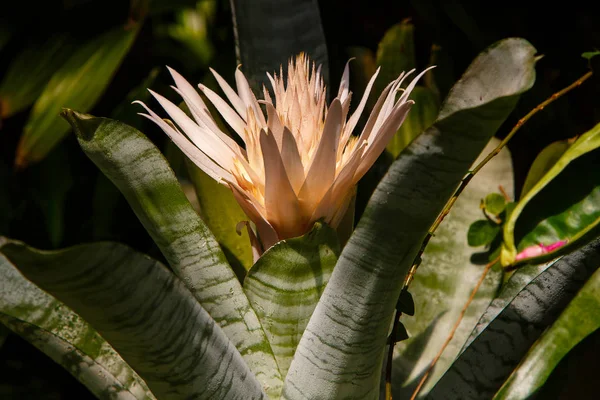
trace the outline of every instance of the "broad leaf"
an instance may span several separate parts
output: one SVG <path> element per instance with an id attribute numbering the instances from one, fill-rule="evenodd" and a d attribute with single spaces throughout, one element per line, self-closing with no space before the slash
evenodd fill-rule
<path id="1" fill-rule="evenodd" d="M 110 372 L 101 364 L 62 338 L 40 327 L 0 313 L 0 322 L 25 339 L 68 371 L 80 382 L 88 388 L 97 398 L 107 398 L 123 400 L 148 399 L 155 399 L 151 392 L 142 392 L 137 396 L 133 394 L 131 388 L 127 388 Z M 119 357 L 119 363 L 123 365 L 123 369 L 135 374 Z"/>
<path id="2" fill-rule="evenodd" d="M 327 85 L 329 78 L 327 47 L 321 21 L 319 8 L 316 0 L 255 0 L 251 2 L 244 0 L 232 0 L 231 4 L 234 22 L 234 30 L 236 41 L 236 55 L 239 63 L 244 65 L 244 74 L 248 79 L 255 93 L 262 92 L 262 85 L 270 85 L 266 73 L 278 72 L 281 65 L 285 68 L 290 57 L 302 52 L 306 52 L 317 65 L 322 64 L 322 75 Z"/>
<path id="3" fill-rule="evenodd" d="M 600 271 L 596 271 L 550 328 L 543 333 L 496 395 L 494 399 L 524 399 L 534 395 L 542 386 L 558 363 L 567 353 L 587 336 L 600 328 L 600 282 Z"/>
<path id="4" fill-rule="evenodd" d="M 394 398 L 409 398 L 422 374 L 442 347 L 484 269 L 487 262 L 487 252 L 479 249 L 473 249 L 467 242 L 467 235 L 472 221 L 481 217 L 480 201 L 491 191 L 497 191 L 499 184 L 512 196 L 514 183 L 511 156 L 507 149 L 503 150 L 487 164 L 470 182 L 436 232 L 423 255 L 421 264 L 409 289 L 415 300 L 416 315 L 412 317 L 403 316 L 401 320 L 409 332 L 410 338 L 396 345 L 393 369 L 394 376 L 393 380 Z M 420 395 L 424 396 L 456 358 L 475 325 L 496 294 L 502 280 L 502 272 L 499 266 L 490 271 L 465 314 L 459 328 L 430 375 L 427 385 L 421 390 Z M 475 165 L 497 146 L 500 141 L 494 137 L 482 152 Z"/>
<path id="5" fill-rule="evenodd" d="M 470 166 L 514 107 L 520 94 L 531 87 L 534 81 L 535 49 L 523 39 L 508 39 L 495 44 L 477 57 L 450 93 L 435 124 L 413 141 L 394 163 L 375 191 L 354 233 L 345 247 L 297 349 L 285 383 L 284 394 L 289 398 L 345 398 L 370 399 L 378 397 L 382 361 L 387 336 L 397 300 L 408 272 L 430 227 Z"/>
<path id="6" fill-rule="evenodd" d="M 586 281 L 600 266 L 600 240 L 596 240 L 581 249 L 563 257 L 540 274 L 518 293 L 463 351 L 460 356 L 427 396 L 432 399 L 472 399 L 491 398 L 511 373 L 545 329 L 551 326 Z M 497 308 L 492 304 L 493 310 Z M 500 297 L 505 297 L 501 292 Z"/>
<path id="7" fill-rule="evenodd" d="M 40 349 L 73 374 L 78 374 L 83 378 L 79 380 L 99 397 L 105 396 L 116 388 L 127 391 L 137 399 L 154 398 L 144 382 L 109 344 L 86 322 L 69 308 L 27 280 L 4 256 L 0 253 L 0 321 Z M 99 375 L 95 375 L 99 371 L 103 371 Z"/>
<path id="8" fill-rule="evenodd" d="M 261 386 L 226 335 L 200 305 L 181 281 L 160 263 L 121 244 L 105 242 L 78 246 L 59 251 L 48 252 L 36 250 L 16 241 L 9 241 L 0 248 L 2 252 L 27 278 L 64 303 L 92 325 L 102 336 L 144 380 L 157 398 L 240 399 L 264 397 Z"/>
<path id="9" fill-rule="evenodd" d="M 71 52 L 73 47 L 66 35 L 55 35 L 48 38 L 45 42 L 27 46 L 13 59 L 0 84 L 0 118 L 6 118 L 24 109 L 33 103 L 41 93 L 53 74 L 62 64 Z"/>
<path id="10" fill-rule="evenodd" d="M 600 220 L 600 142 L 600 123 L 572 144 L 546 173 L 520 200 L 504 225 L 504 240 L 502 252 L 502 262 L 505 266 L 522 263 L 526 261 L 539 262 L 550 259 L 570 251 L 594 237 Z"/>
<path id="11" fill-rule="evenodd" d="M 120 190 L 173 269 L 201 304 L 222 328 L 240 352 L 251 369 L 271 395 L 281 390 L 281 377 L 269 344 L 261 325 L 245 294 L 239 281 L 227 262 L 216 240 L 187 200 L 173 172 L 160 152 L 146 137 L 134 128 L 113 120 L 85 115 L 66 109 L 63 115 L 72 125 L 82 149 L 99 168 Z"/>
<path id="12" fill-rule="evenodd" d="M 244 282 L 244 289 L 252 305 L 256 311 L 267 334 L 282 374 L 286 374 L 295 352 L 298 343 L 330 276 L 339 254 L 340 248 L 335 230 L 318 221 L 312 230 L 303 236 L 282 241 L 267 250 L 250 270 Z"/>
<path id="13" fill-rule="evenodd" d="M 25 127 L 17 149 L 16 166 L 23 167 L 42 158 L 69 132 L 69 126 L 58 116 L 63 107 L 70 107 L 87 111 L 96 103 L 108 85 L 121 62 L 129 50 L 139 30 L 139 23 L 125 27 L 120 26 L 102 35 L 79 48 L 70 57 L 54 74 L 35 103 Z"/>

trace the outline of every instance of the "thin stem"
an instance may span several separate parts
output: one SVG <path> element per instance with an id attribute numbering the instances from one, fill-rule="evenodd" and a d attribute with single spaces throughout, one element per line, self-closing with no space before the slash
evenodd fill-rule
<path id="1" fill-rule="evenodd" d="M 498 262 L 499 258 L 496 259 L 487 264 L 479 280 L 473 289 L 469 298 L 463 307 L 457 320 L 441 348 L 425 372 L 418 385 L 412 395 L 411 400 L 415 399 L 423 386 L 434 367 L 453 338 L 456 331 L 460 325 L 468 308 L 475 297 L 479 289 L 493 265 Z"/>
<path id="2" fill-rule="evenodd" d="M 509 133 L 494 150 L 487 155 L 485 159 L 478 164 L 473 170 L 468 172 L 462 180 L 459 186 L 446 204 L 442 211 L 429 230 L 417 255 L 408 276 L 406 280 L 407 285 L 411 282 L 414 274 L 419 266 L 421 257 L 427 245 L 437 229 L 449 212 L 459 196 L 470 182 L 474 175 L 478 173 L 491 159 L 495 157 L 524 124 L 534 115 L 556 100 L 580 85 L 593 75 L 593 71 L 589 71 L 573 83 L 552 95 L 533 109 L 517 122 L 517 123 Z"/>

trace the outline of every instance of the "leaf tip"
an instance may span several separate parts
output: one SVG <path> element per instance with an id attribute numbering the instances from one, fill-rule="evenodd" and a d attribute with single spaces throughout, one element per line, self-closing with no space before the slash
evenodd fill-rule
<path id="1" fill-rule="evenodd" d="M 63 118 L 70 124 L 73 130 L 77 137 L 86 141 L 91 139 L 96 129 L 89 129 L 89 124 L 98 119 L 93 116 L 88 114 L 81 113 L 71 109 L 67 108 L 62 108 L 60 115 Z"/>

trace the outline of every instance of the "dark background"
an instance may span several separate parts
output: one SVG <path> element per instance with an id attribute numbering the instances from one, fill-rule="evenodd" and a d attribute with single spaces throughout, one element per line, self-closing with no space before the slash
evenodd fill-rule
<path id="1" fill-rule="evenodd" d="M 414 23 L 418 68 L 426 67 L 432 44 L 441 46 L 445 55 L 438 63 L 438 69 L 455 81 L 478 53 L 497 40 L 517 36 L 529 40 L 544 57 L 536 64 L 537 78 L 534 88 L 523 95 L 515 111 L 497 133 L 503 138 L 517 120 L 553 93 L 568 85 L 587 71 L 589 63 L 581 57 L 581 53 L 600 48 L 599 14 L 593 11 L 590 5 L 568 2 L 555 6 L 522 1 L 487 2 L 445 1 L 383 1 L 335 0 L 320 2 L 323 26 L 328 44 L 331 82 L 335 88 L 348 57 L 348 46 L 363 46 L 374 51 L 387 29 L 407 18 Z M 119 240 L 160 259 L 160 254 L 123 199 L 117 194 L 114 207 L 103 215 L 103 202 L 93 197 L 100 178 L 96 168 L 80 150 L 73 135 L 69 135 L 43 162 L 18 172 L 13 167 L 16 146 L 29 110 L 0 122 L 0 195 L 8 199 L 9 212 L 0 211 L 0 234 L 23 240 L 36 247 L 52 248 L 39 206 L 42 182 L 58 160 L 65 164 L 73 183 L 66 197 L 64 211 L 64 234 L 58 247 L 94 240 Z M 125 20 L 130 6 L 126 1 L 55 0 L 43 2 L 12 2 L 1 6 L 0 22 L 24 26 L 0 54 L 0 77 L 4 73 L 11 59 L 38 35 L 64 31 L 84 41 Z M 514 161 L 517 195 L 532 161 L 542 148 L 554 141 L 582 134 L 600 121 L 600 79 L 596 76 L 537 115 L 525 125 L 509 145 Z M 0 399 L 91 399 L 89 392 L 60 367 L 17 336 L 11 335 L 0 349 Z M 176 43 L 155 40 L 154 30 L 158 23 L 174 19 L 172 12 L 149 18 L 106 92 L 91 112 L 95 115 L 108 115 L 130 90 L 141 82 L 155 65 L 162 67 L 156 84 L 163 88 L 170 83 L 163 65 L 168 64 L 193 81 L 206 74 L 206 67 L 188 61 L 187 51 Z M 598 371 L 600 336 L 597 332 L 577 347 L 555 371 L 538 398 L 592 398 L 590 371 Z M 216 50 L 212 66 L 229 71 L 235 66 L 233 38 L 228 2 L 220 0 L 214 23 L 215 29 L 209 33 Z M 144 125 L 142 130 L 163 149 L 166 137 L 153 126 Z M 101 232 L 94 228 L 98 218 L 109 218 L 108 226 Z M 440 90 L 446 93 L 452 81 L 439 81 Z M 177 1 L 189 4 L 194 1 Z"/>

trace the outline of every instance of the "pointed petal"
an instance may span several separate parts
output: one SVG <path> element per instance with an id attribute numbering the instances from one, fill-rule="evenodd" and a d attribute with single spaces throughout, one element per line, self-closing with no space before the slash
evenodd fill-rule
<path id="1" fill-rule="evenodd" d="M 244 120 L 220 97 L 213 91 L 202 84 L 198 84 L 200 89 L 212 103 L 225 120 L 238 135 L 246 142 L 246 135 L 244 129 L 246 124 Z"/>
<path id="2" fill-rule="evenodd" d="M 419 79 L 424 75 L 430 70 L 436 67 L 437 66 L 430 66 L 423 71 L 415 77 L 405 89 L 404 93 L 403 94 L 398 101 L 401 102 L 406 102 L 412 91 L 416 85 Z"/>
<path id="3" fill-rule="evenodd" d="M 236 200 L 244 212 L 252 221 L 256 225 L 259 237 L 262 244 L 262 247 L 265 251 L 279 241 L 278 235 L 273 227 L 257 209 L 257 205 L 248 199 L 241 188 L 232 182 L 228 182 L 229 185 Z"/>
<path id="4" fill-rule="evenodd" d="M 237 112 L 245 121 L 246 117 L 246 107 L 241 99 L 231 86 L 227 83 L 225 79 L 220 76 L 213 68 L 209 68 L 214 77 L 226 96 Z"/>
<path id="5" fill-rule="evenodd" d="M 298 194 L 305 179 L 303 166 L 297 145 L 293 135 L 288 128 L 284 128 L 282 138 L 281 157 L 288 177 L 295 193 Z"/>
<path id="6" fill-rule="evenodd" d="M 241 157 L 245 157 L 245 150 L 240 147 L 231 137 L 220 130 L 216 125 L 212 119 L 208 120 L 201 114 L 201 112 L 193 102 L 188 98 L 186 94 L 176 87 L 171 87 L 179 94 L 180 94 L 200 128 L 208 134 L 213 136 L 216 140 L 220 140 L 232 150 L 236 154 Z"/>
<path id="7" fill-rule="evenodd" d="M 359 104 L 354 112 L 351 116 L 346 125 L 343 136 L 340 142 L 340 146 L 344 147 L 352 132 L 358 122 L 363 111 L 375 81 L 380 71 L 380 66 L 373 75 L 368 83 L 366 87 L 363 95 Z"/>
<path id="8" fill-rule="evenodd" d="M 206 105 L 199 94 L 194 88 L 183 76 L 173 69 L 167 66 L 167 67 L 176 85 L 190 100 L 201 111 L 210 117 L 210 113 Z"/>
<path id="9" fill-rule="evenodd" d="M 323 130 L 321 140 L 313 158 L 307 173 L 305 181 L 301 188 L 298 196 L 303 208 L 303 213 L 307 213 L 311 214 L 320 200 L 330 187 L 335 177 L 337 148 L 339 140 L 342 123 L 342 107 L 340 101 L 336 98 L 332 102 L 328 111 Z"/>
<path id="10" fill-rule="evenodd" d="M 251 89 L 247 80 L 242 71 L 238 68 L 235 73 L 236 84 L 241 102 L 242 100 L 247 110 L 248 108 L 252 109 L 261 127 L 266 126 L 266 122 L 264 116 L 255 96 Z"/>
<path id="11" fill-rule="evenodd" d="M 300 214 L 298 199 L 295 194 L 289 180 L 273 135 L 262 129 L 260 137 L 260 143 L 263 155 L 265 174 L 265 207 L 267 214 L 267 219 L 276 230 L 280 239 L 288 238 L 298 236 L 303 233 L 303 226 Z"/>
<path id="12" fill-rule="evenodd" d="M 366 141 L 369 137 L 378 118 L 381 113 L 381 110 L 386 99 L 394 83 L 395 82 L 391 82 L 385 87 L 372 110 L 367 121 L 359 137 L 359 143 Z"/>
<path id="13" fill-rule="evenodd" d="M 149 91 L 152 95 L 161 105 L 174 121 L 197 147 L 225 169 L 231 171 L 233 168 L 233 160 L 235 156 L 234 152 L 221 141 L 213 135 L 207 130 L 203 130 L 196 124 L 177 106 L 162 96 L 150 90 Z"/>
<path id="14" fill-rule="evenodd" d="M 269 129 L 272 133 L 277 143 L 279 149 L 283 148 L 282 147 L 282 139 L 284 128 L 284 126 L 281 121 L 274 106 L 268 103 L 264 103 L 266 107 L 268 120 L 267 125 Z"/>
<path id="15" fill-rule="evenodd" d="M 350 61 L 351 61 L 355 58 L 351 58 L 346 64 L 344 70 L 340 83 L 339 89 L 338 91 L 337 98 L 339 98 L 340 102 L 344 103 L 344 102 L 349 94 L 349 67 Z"/>
<path id="16" fill-rule="evenodd" d="M 141 113 L 139 114 L 157 124 L 186 155 L 192 161 L 212 178 L 218 182 L 222 182 L 223 179 L 228 180 L 233 180 L 234 178 L 230 173 L 218 165 L 193 144 L 180 132 L 168 124 L 142 102 L 136 101 L 135 103 L 142 105 L 150 115 Z"/>
<path id="17" fill-rule="evenodd" d="M 370 136 L 368 141 L 369 143 L 364 152 L 362 159 L 353 179 L 353 184 L 357 183 L 368 170 L 383 151 L 388 143 L 404 121 L 414 102 L 409 101 L 398 105 L 392 110 L 392 111 L 379 130 Z"/>

